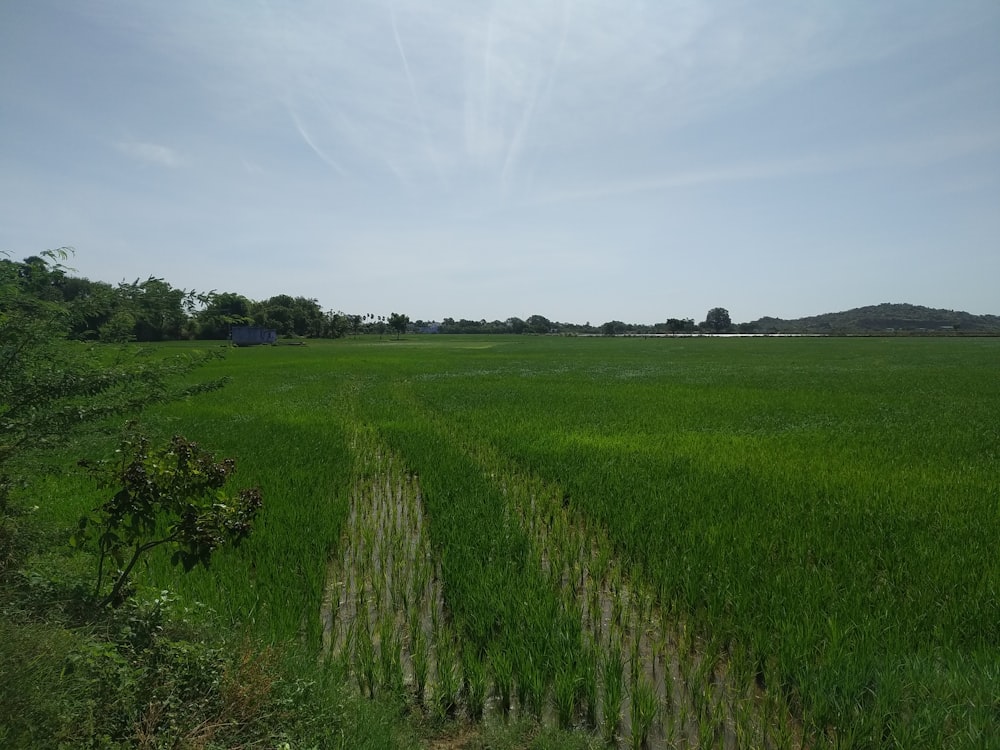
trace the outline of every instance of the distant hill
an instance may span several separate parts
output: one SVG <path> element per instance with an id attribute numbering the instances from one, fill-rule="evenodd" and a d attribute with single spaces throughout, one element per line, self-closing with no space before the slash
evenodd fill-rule
<path id="1" fill-rule="evenodd" d="M 963 333 L 1000 333 L 1000 315 L 974 315 L 966 312 L 931 308 L 908 304 L 883 303 L 844 311 L 790 320 L 768 317 L 753 321 L 752 326 L 759 332 L 848 333 L 875 333 L 892 331 L 922 333 L 955 331 Z"/>

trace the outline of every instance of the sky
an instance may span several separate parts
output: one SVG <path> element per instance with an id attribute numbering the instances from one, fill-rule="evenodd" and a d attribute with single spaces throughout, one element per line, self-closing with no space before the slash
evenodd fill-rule
<path id="1" fill-rule="evenodd" d="M 992 0 L 487 0 L 6 0 L 0 4 L 0 249 L 16 259 L 70 245 L 77 275 L 113 283 L 155 276 L 185 290 L 238 292 L 258 301 L 280 293 L 317 299 L 324 309 L 373 314 L 405 313 L 413 320 L 525 318 L 537 314 L 559 322 L 661 322 L 671 317 L 703 320 L 710 307 L 726 307 L 734 321 L 800 317 L 890 301 L 1000 315 L 1000 3 Z"/>

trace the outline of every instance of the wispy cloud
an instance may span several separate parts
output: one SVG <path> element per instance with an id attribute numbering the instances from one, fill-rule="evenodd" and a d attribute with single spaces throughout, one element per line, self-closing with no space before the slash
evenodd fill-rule
<path id="1" fill-rule="evenodd" d="M 176 151 L 164 145 L 145 142 L 131 141 L 121 141 L 116 144 L 117 149 L 131 158 L 139 161 L 172 168 L 181 165 L 181 160 Z"/>
<path id="2" fill-rule="evenodd" d="M 348 171 L 337 161 L 330 156 L 327 152 L 316 144 L 294 110 L 289 109 L 289 113 L 293 121 L 297 131 L 305 143 L 322 161 L 336 172 L 342 176 L 346 176 Z"/>
<path id="3" fill-rule="evenodd" d="M 859 170 L 883 170 L 887 168 L 917 168 L 976 154 L 997 154 L 1000 150 L 1000 132 L 962 131 L 928 138 L 903 140 L 895 143 L 839 150 L 788 158 L 730 163 L 697 169 L 638 176 L 629 176 L 539 191 L 529 202 L 535 206 L 708 185 L 719 185 L 841 173 Z"/>
<path id="4" fill-rule="evenodd" d="M 447 180 L 442 170 L 434 147 L 432 143 L 426 119 L 414 79 L 399 31 L 394 4 L 390 9 L 390 14 L 393 37 L 396 45 L 412 100 L 415 116 L 423 136 L 425 149 L 429 159 L 442 182 L 446 184 Z"/>
<path id="5" fill-rule="evenodd" d="M 926 9 L 934 18 L 913 21 L 902 0 L 873 5 L 847 0 L 838 4 L 776 0 L 749 5 L 733 0 L 666 0 L 653 4 L 640 0 L 439 0 L 383 0 L 347 5 L 308 0 L 300 4 L 224 2 L 213 11 L 190 0 L 182 0 L 200 22 L 181 25 L 166 11 L 144 8 L 149 28 L 165 29 L 159 38 L 214 96 L 218 111 L 248 112 L 261 121 L 278 112 L 286 128 L 281 137 L 304 143 L 338 178 L 350 174 L 356 184 L 382 191 L 403 185 L 407 194 L 450 201 L 454 210 L 487 213 L 518 205 L 536 205 L 696 185 L 733 183 L 842 170 L 859 159 L 816 155 L 803 143 L 797 152 L 729 149 L 730 158 L 705 151 L 674 156 L 680 138 L 706 122 L 735 144 L 743 133 L 723 121 L 745 104 L 780 97 L 805 83 L 885 59 L 986 12 L 983 0 L 961 0 L 963 11 Z M 179 160 L 171 150 L 137 142 L 128 146 L 133 157 L 175 166 Z M 833 134 L 830 150 L 856 148 L 859 142 Z M 885 160 L 876 147 L 897 145 L 884 138 L 879 145 L 869 138 L 876 164 Z M 918 101 L 911 123 L 927 108 Z"/>

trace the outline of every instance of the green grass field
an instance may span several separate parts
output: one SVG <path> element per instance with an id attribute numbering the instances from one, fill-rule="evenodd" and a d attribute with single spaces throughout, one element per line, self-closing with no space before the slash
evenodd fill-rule
<path id="1" fill-rule="evenodd" d="M 238 461 L 238 484 L 260 484 L 266 505 L 253 537 L 238 550 L 218 556 L 211 571 L 182 576 L 160 560 L 148 571 L 149 583 L 207 603 L 234 627 L 320 655 L 335 628 L 341 645 L 326 657 L 359 678 L 360 689 L 413 695 L 416 674 L 424 671 L 432 710 L 478 716 L 510 712 L 624 741 L 696 746 L 989 747 L 1000 723 L 1000 339 L 645 339 L 411 336 L 234 350 L 199 375 L 229 375 L 225 389 L 150 412 L 144 421 L 157 434 L 180 433 Z M 420 506 L 412 520 L 391 525 L 392 508 L 366 522 L 362 515 L 385 492 Z M 321 613 L 333 587 L 345 581 L 332 608 L 350 597 L 351 622 Z"/>

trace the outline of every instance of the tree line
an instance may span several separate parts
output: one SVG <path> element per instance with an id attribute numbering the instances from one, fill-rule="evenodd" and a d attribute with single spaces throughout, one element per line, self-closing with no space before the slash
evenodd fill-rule
<path id="1" fill-rule="evenodd" d="M 525 319 L 515 317 L 494 321 L 445 318 L 442 322 L 417 320 L 413 325 L 415 330 L 425 332 L 487 334 L 537 334 L 614 335 L 633 334 L 637 335 L 712 332 L 717 333 L 742 330 L 742 326 L 734 326 L 726 309 L 718 307 L 711 309 L 702 323 L 690 318 L 669 318 L 660 323 L 650 324 L 627 323 L 619 320 L 608 321 L 598 325 L 552 321 L 541 315 L 533 315 Z"/>
<path id="2" fill-rule="evenodd" d="M 397 337 L 407 332 L 467 334 L 581 334 L 602 335 L 711 332 L 735 330 L 725 308 L 713 308 L 700 324 L 689 318 L 669 318 L 660 324 L 636 324 L 614 320 L 598 325 L 553 321 L 540 314 L 494 321 L 445 318 L 441 321 L 410 321 L 409 316 L 394 312 L 387 315 L 353 314 L 323 309 L 316 299 L 280 293 L 265 300 L 253 300 L 237 292 L 200 292 L 178 288 L 161 278 L 151 277 L 113 284 L 72 275 L 68 267 L 50 262 L 39 254 L 17 261 L 0 257 L 5 277 L 17 279 L 21 292 L 40 301 L 64 305 L 68 315 L 68 336 L 73 339 L 108 342 L 138 341 L 149 342 L 186 339 L 227 340 L 232 326 L 258 326 L 274 330 L 282 337 L 323 338 L 395 333 Z"/>
<path id="3" fill-rule="evenodd" d="M 274 329 L 282 336 L 335 337 L 346 334 L 348 327 L 345 315 L 323 311 L 316 299 L 281 294 L 262 301 L 254 301 L 238 293 L 213 291 L 204 293 L 178 288 L 163 279 L 150 276 L 146 280 L 123 281 L 115 285 L 72 275 L 67 267 L 49 262 L 45 256 L 31 256 L 19 262 L 0 258 L 4 277 L 16 279 L 20 292 L 38 300 L 64 306 L 67 314 L 68 336 L 73 339 L 113 342 L 131 340 L 147 342 L 183 339 L 226 339 L 232 325 L 257 325 Z"/>

